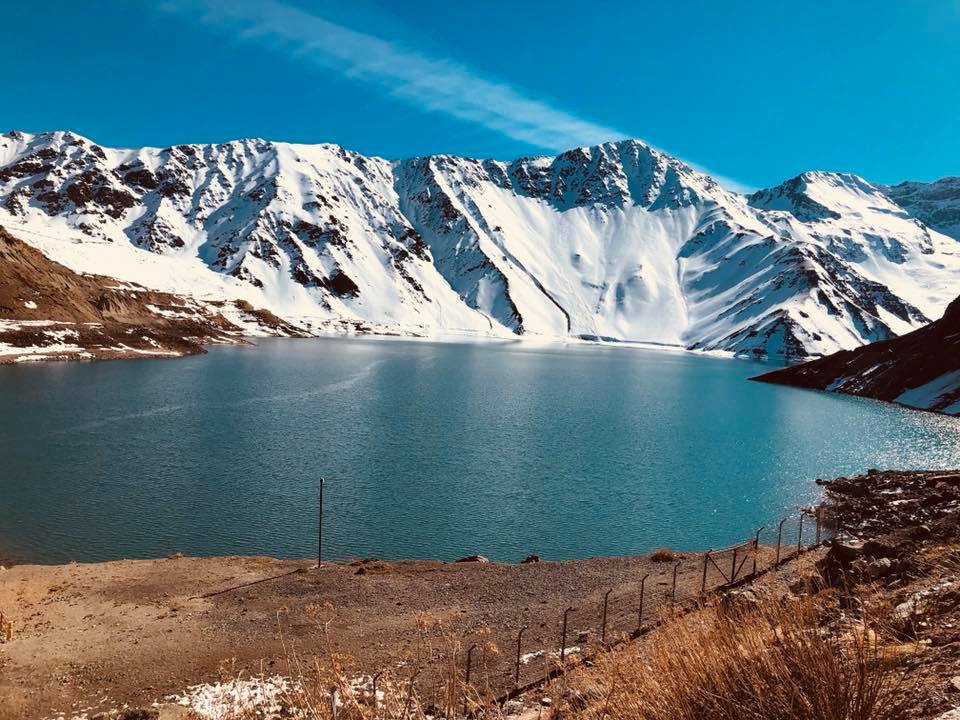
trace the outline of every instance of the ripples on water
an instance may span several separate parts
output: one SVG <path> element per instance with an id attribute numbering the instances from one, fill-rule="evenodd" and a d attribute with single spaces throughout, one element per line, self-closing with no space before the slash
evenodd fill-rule
<path id="1" fill-rule="evenodd" d="M 250 553 L 307 557 L 314 549 L 316 486 L 320 474 L 327 478 L 325 545 L 333 556 L 454 557 L 472 552 L 512 561 L 534 552 L 549 559 L 643 552 L 660 545 L 692 549 L 735 541 L 817 496 L 812 479 L 881 468 L 960 467 L 960 420 L 868 401 L 745 381 L 766 367 L 755 363 L 621 347 L 325 339 L 312 341 L 263 340 L 257 348 L 214 348 L 207 356 L 179 359 L 0 368 L 0 550 L 27 560 L 57 561 L 164 555 L 178 550 L 191 554 Z"/>

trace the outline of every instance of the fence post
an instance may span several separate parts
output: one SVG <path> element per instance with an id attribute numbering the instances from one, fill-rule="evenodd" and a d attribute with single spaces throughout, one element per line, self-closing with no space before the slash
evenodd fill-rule
<path id="1" fill-rule="evenodd" d="M 472 658 L 473 652 L 477 644 L 473 644 L 468 650 L 466 663 L 466 667 L 464 687 L 464 692 L 463 713 L 465 717 L 467 715 L 469 686 L 471 674 Z"/>
<path id="2" fill-rule="evenodd" d="M 778 526 L 778 531 L 776 551 L 776 556 L 774 566 L 775 567 L 779 566 L 780 562 L 781 548 L 782 534 L 782 530 L 783 526 L 787 519 L 788 518 L 783 518 L 780 522 Z"/>
<path id="3" fill-rule="evenodd" d="M 337 720 L 338 714 L 338 703 L 337 701 L 338 689 L 335 685 L 331 690 L 330 696 L 331 706 L 331 716 L 333 720 Z"/>
<path id="4" fill-rule="evenodd" d="M 759 537 L 761 532 L 765 526 L 761 526 L 761 527 L 757 529 L 754 540 L 753 568 L 752 573 L 755 576 L 757 573 L 757 569 L 759 549 Z"/>
<path id="5" fill-rule="evenodd" d="M 819 546 L 821 542 L 822 514 L 823 505 L 818 505 L 815 513 L 816 525 L 815 544 Z"/>
<path id="6" fill-rule="evenodd" d="M 601 645 L 605 645 L 607 621 L 608 599 L 614 588 L 610 588 L 604 595 L 603 605 L 602 620 L 601 641 Z"/>
<path id="7" fill-rule="evenodd" d="M 563 612 L 562 635 L 560 659 L 561 666 L 565 660 L 566 640 L 567 630 L 568 614 L 575 609 L 573 607 L 569 607 Z"/>
<path id="8" fill-rule="evenodd" d="M 645 583 L 650 573 L 644 575 L 641 580 L 640 597 L 638 616 L 638 631 L 642 631 L 642 625 L 644 605 L 645 587 Z"/>
<path id="9" fill-rule="evenodd" d="M 676 588 L 677 572 L 680 565 L 682 561 L 678 561 L 675 565 L 673 569 L 672 589 L 671 594 L 671 602 L 675 603 L 676 599 Z"/>
<path id="10" fill-rule="evenodd" d="M 325 479 L 321 476 L 319 479 L 319 490 L 318 513 L 318 550 L 317 554 L 318 560 L 318 570 L 322 562 L 322 533 L 323 511 L 323 495 Z"/>
<path id="11" fill-rule="evenodd" d="M 799 556 L 801 552 L 802 546 L 802 532 L 803 526 L 804 512 L 801 510 L 799 517 L 798 533 L 797 552 L 797 556 Z"/>
<path id="12" fill-rule="evenodd" d="M 375 716 L 378 709 L 378 696 L 377 692 L 378 680 L 381 675 L 382 675 L 383 671 L 381 670 L 375 674 L 372 678 L 373 707 Z"/>
<path id="13" fill-rule="evenodd" d="M 731 585 L 735 581 L 737 572 L 737 567 L 736 562 L 739 548 L 734 546 L 733 550 L 731 571 L 730 580 Z"/>
<path id="14" fill-rule="evenodd" d="M 515 688 L 520 686 L 521 656 L 521 648 L 522 636 L 527 628 L 525 626 L 520 629 L 517 638 L 517 650 L 515 668 Z"/>
<path id="15" fill-rule="evenodd" d="M 709 559 L 711 554 L 712 550 L 708 550 L 704 556 L 701 587 L 700 593 L 702 596 L 705 592 Z"/>
<path id="16" fill-rule="evenodd" d="M 409 717 L 416 680 L 423 670 L 419 667 L 412 675 L 409 682 L 408 692 L 404 710 L 403 717 Z"/>

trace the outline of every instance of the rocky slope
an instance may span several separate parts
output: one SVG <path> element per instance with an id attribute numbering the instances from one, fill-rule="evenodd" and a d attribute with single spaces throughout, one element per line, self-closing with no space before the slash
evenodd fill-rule
<path id="1" fill-rule="evenodd" d="M 574 337 L 664 344 L 699 350 L 793 359 L 821 355 L 907 332 L 938 316 L 955 293 L 960 267 L 956 240 L 934 230 L 868 182 L 851 175 L 811 172 L 747 198 L 724 190 L 710 178 L 636 140 L 507 162 L 436 156 L 394 161 L 365 157 L 333 145 L 297 145 L 259 140 L 127 150 L 108 149 L 70 132 L 27 134 L 13 131 L 0 137 L 0 219 L 45 253 L 77 271 L 104 273 L 158 290 L 220 300 L 240 298 L 313 332 L 354 331 Z"/>
<path id="2" fill-rule="evenodd" d="M 762 375 L 754 379 L 762 381 L 837 392 L 896 402 L 913 407 L 960 416 L 960 297 L 949 305 L 942 318 L 925 327 L 905 335 L 850 351 L 842 351 L 827 357 Z"/>
<path id="3" fill-rule="evenodd" d="M 915 182 L 907 182 L 883 188 L 884 192 L 899 205 L 933 229 L 955 238 L 960 238 L 960 177 L 947 177 L 932 183 Z"/>
<path id="4" fill-rule="evenodd" d="M 78 274 L 55 262 L 0 228 L 0 318 L 0 363 L 47 360 L 158 356 L 176 356 L 201 352 L 205 343 L 237 343 L 245 333 L 295 334 L 297 330 L 265 311 L 257 311 L 245 303 L 231 306 L 202 303 L 190 298 L 151 290 L 132 283 L 119 283 L 110 277 Z"/>

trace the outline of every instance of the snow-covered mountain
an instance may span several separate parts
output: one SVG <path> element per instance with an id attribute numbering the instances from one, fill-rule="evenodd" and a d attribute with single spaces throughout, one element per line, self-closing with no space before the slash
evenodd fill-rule
<path id="1" fill-rule="evenodd" d="M 713 179 L 638 141 L 624 141 L 510 162 L 435 156 L 396 161 L 365 157 L 334 145 L 298 145 L 257 140 L 133 150 L 107 149 L 72 133 L 9 133 L 0 137 L 0 224 L 74 270 L 104 274 L 169 292 L 189 293 L 201 298 L 242 299 L 314 332 L 360 329 L 389 332 L 578 337 L 664 344 L 702 350 L 798 358 L 828 353 L 909 331 L 939 316 L 960 287 L 959 242 L 930 228 L 875 186 L 855 176 L 810 172 L 748 198 L 722 189 Z"/>

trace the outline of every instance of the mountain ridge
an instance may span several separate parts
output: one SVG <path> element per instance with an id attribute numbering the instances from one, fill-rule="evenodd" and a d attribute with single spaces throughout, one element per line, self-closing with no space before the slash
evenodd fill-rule
<path id="1" fill-rule="evenodd" d="M 57 260 L 79 271 L 94 271 L 166 290 L 251 302 L 314 334 L 358 326 L 371 331 L 603 339 L 673 345 L 695 350 L 791 360 L 826 354 L 906 332 L 940 314 L 953 295 L 948 286 L 960 279 L 957 241 L 931 229 L 858 175 L 812 172 L 746 197 L 723 189 L 714 179 L 640 141 L 626 140 L 505 162 L 439 155 L 397 160 L 367 157 L 334 144 L 304 145 L 254 139 L 156 148 L 110 149 L 68 131 L 34 135 L 12 131 L 0 137 L 0 220 Z"/>

